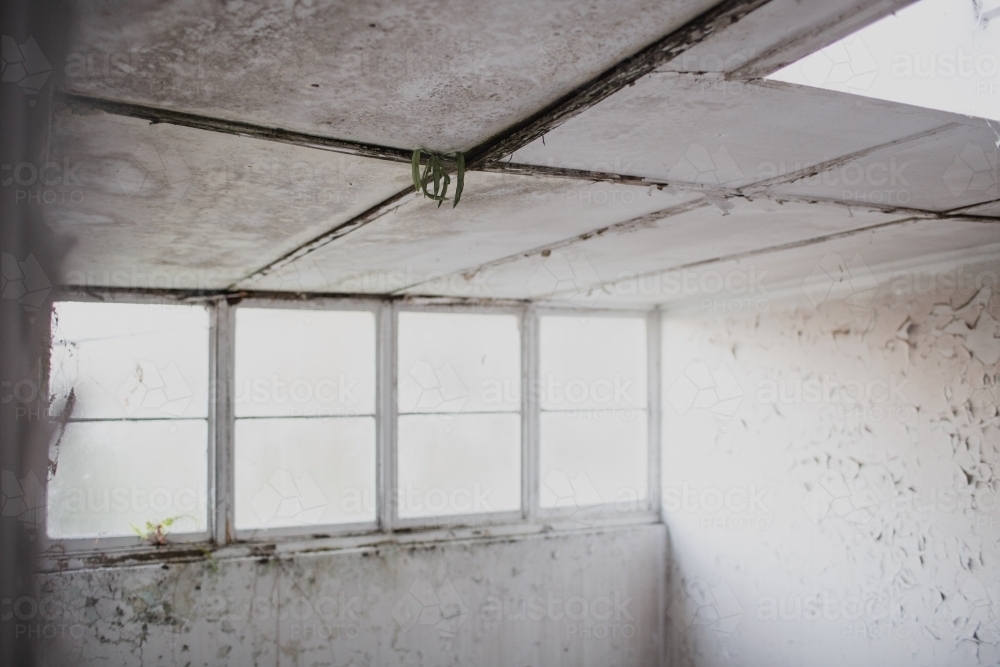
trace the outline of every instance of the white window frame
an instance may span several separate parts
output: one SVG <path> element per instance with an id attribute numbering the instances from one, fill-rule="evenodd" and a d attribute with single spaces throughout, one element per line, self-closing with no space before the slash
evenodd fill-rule
<path id="1" fill-rule="evenodd" d="M 658 310 L 595 309 L 546 305 L 536 311 L 534 343 L 539 348 L 536 352 L 536 358 L 540 357 L 540 318 L 548 316 L 568 316 L 642 319 L 646 320 L 647 428 L 647 493 L 644 506 L 628 512 L 618 511 L 614 502 L 591 506 L 592 509 L 600 508 L 601 519 L 597 524 L 631 523 L 650 516 L 660 517 L 660 410 L 660 328 L 661 316 Z M 535 451 L 535 471 L 536 479 L 540 474 L 540 461 L 539 457 L 541 438 L 539 425 L 542 411 L 539 403 L 534 406 L 536 426 L 534 435 Z M 543 510 L 551 523 L 563 519 L 570 523 L 572 515 L 580 508 L 548 508 Z M 536 366 L 532 378 L 540 381 L 540 369 Z M 539 511 L 537 493 L 541 479 L 535 483 L 536 499 L 536 511 Z"/>
<path id="2" fill-rule="evenodd" d="M 213 372 L 219 332 L 216 309 L 209 299 L 178 300 L 142 293 L 131 294 L 118 291 L 98 292 L 89 289 L 86 293 L 74 293 L 57 297 L 55 302 L 76 302 L 102 304 L 128 304 L 194 306 L 202 306 L 206 308 L 209 321 L 208 341 L 209 349 L 207 431 L 207 468 L 206 475 L 207 487 L 206 530 L 192 533 L 181 533 L 169 536 L 170 541 L 180 546 L 210 543 L 215 529 L 213 509 L 217 504 L 214 480 L 218 445 L 214 424 L 217 386 Z M 148 548 L 148 542 L 138 536 L 90 537 L 86 538 L 52 538 L 48 536 L 48 480 L 45 482 L 46 491 L 45 503 L 41 509 L 42 522 L 38 537 L 41 552 L 68 553 L 143 550 Z M 49 378 L 51 355 L 51 319 L 53 312 L 50 308 L 48 326 L 45 333 L 47 345 L 43 363 L 44 396 L 49 396 Z M 60 421 L 57 417 L 49 416 L 48 405 L 45 409 L 46 418 L 54 422 Z M 46 456 L 51 455 L 47 449 Z"/>
<path id="3" fill-rule="evenodd" d="M 482 303 L 472 305 L 440 304 L 404 304 L 394 307 L 391 346 L 393 357 L 393 375 L 391 380 L 394 391 L 398 380 L 398 330 L 399 314 L 403 312 L 426 312 L 492 315 L 515 315 L 520 333 L 519 350 L 520 361 L 519 370 L 522 389 L 520 410 L 521 432 L 520 454 L 521 464 L 521 508 L 517 510 L 469 514 L 404 518 L 398 516 L 398 503 L 394 503 L 398 478 L 397 453 L 395 431 L 399 416 L 396 403 L 392 400 L 393 441 L 390 446 L 392 459 L 392 486 L 383 488 L 389 495 L 383 496 L 387 504 L 391 505 L 393 529 L 446 528 L 485 527 L 523 522 L 527 519 L 529 499 L 526 492 L 529 481 L 526 475 L 527 444 L 530 438 L 525 427 L 525 417 L 529 409 L 528 398 L 524 391 L 524 379 L 528 377 L 527 370 L 524 328 L 527 320 L 524 306 Z"/>
<path id="4" fill-rule="evenodd" d="M 239 529 L 235 528 L 235 492 L 222 494 L 217 505 L 217 525 L 231 527 L 226 534 L 215 534 L 216 543 L 272 541 L 289 538 L 323 538 L 366 534 L 379 530 L 378 508 L 382 505 L 378 490 L 380 463 L 383 453 L 381 446 L 383 422 L 379 415 L 381 404 L 381 393 L 384 389 L 380 374 L 380 320 L 385 317 L 384 304 L 375 300 L 351 299 L 335 299 L 327 297 L 317 297 L 304 302 L 299 300 L 250 297 L 242 300 L 235 306 L 226 305 L 219 310 L 226 310 L 224 329 L 231 341 L 224 341 L 219 356 L 226 355 L 228 361 L 224 377 L 220 371 L 221 386 L 231 390 L 235 387 L 235 343 L 237 334 L 235 311 L 242 308 L 253 309 L 321 310 L 338 311 L 371 312 L 375 317 L 376 355 L 375 373 L 376 481 L 376 517 L 374 521 L 301 526 L 286 526 L 269 528 Z M 218 436 L 226 466 L 216 472 L 220 480 L 224 477 L 227 488 L 235 489 L 235 426 L 236 422 L 234 396 L 227 396 L 224 405 L 227 415 L 218 424 L 225 431 Z"/>
<path id="5" fill-rule="evenodd" d="M 55 300 L 100 303 L 140 303 L 166 305 L 203 305 L 209 313 L 208 502 L 207 532 L 169 535 L 167 546 L 153 547 L 138 537 L 70 539 L 48 538 L 44 522 L 40 532 L 42 552 L 49 558 L 81 558 L 109 552 L 124 556 L 157 551 L 166 557 L 179 552 L 217 550 L 245 546 L 253 552 L 318 548 L 347 548 L 387 542 L 458 539 L 478 536 L 581 529 L 579 524 L 547 509 L 543 519 L 539 505 L 540 402 L 533 389 L 539 387 L 539 318 L 546 315 L 644 318 L 646 322 L 648 476 L 646 507 L 629 512 L 606 512 L 589 527 L 662 522 L 660 507 L 660 397 L 661 311 L 653 310 L 568 307 L 501 300 L 456 301 L 445 299 L 410 300 L 273 293 L 218 294 L 186 296 L 170 292 L 88 289 L 86 293 L 68 292 L 57 295 Z M 376 323 L 376 518 L 375 522 L 236 530 L 234 520 L 234 454 L 235 312 L 236 308 L 311 309 L 373 312 Z M 516 315 L 520 328 L 521 416 L 521 510 L 438 517 L 399 518 L 395 502 L 397 474 L 396 437 L 398 412 L 394 395 L 398 376 L 398 320 L 400 312 L 443 312 Z M 45 383 L 49 379 L 46 356 Z"/>

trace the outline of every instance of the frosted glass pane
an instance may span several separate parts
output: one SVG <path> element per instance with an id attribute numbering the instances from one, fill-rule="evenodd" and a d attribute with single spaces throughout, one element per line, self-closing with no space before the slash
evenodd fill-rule
<path id="1" fill-rule="evenodd" d="M 398 482 L 399 516 L 404 518 L 472 514 L 516 510 L 520 509 L 520 416 L 516 414 L 480 414 L 451 416 L 431 415 L 400 416 L 398 422 Z"/>
<path id="2" fill-rule="evenodd" d="M 296 526 L 311 526 L 374 521 L 376 516 L 375 487 L 375 421 L 373 417 L 352 418 L 256 419 L 237 420 L 235 431 L 235 520 L 237 529 L 251 529 Z"/>
<path id="3" fill-rule="evenodd" d="M 496 315 L 404 312 L 399 314 L 398 349 L 398 405 L 400 414 L 428 412 L 499 412 L 520 410 L 520 339 L 518 318 L 513 315 Z"/>
<path id="4" fill-rule="evenodd" d="M 647 488 L 648 447 L 647 442 L 647 416 L 645 410 L 636 410 L 630 414 L 601 412 L 551 412 L 541 414 L 540 481 L 540 503 L 542 507 L 577 507 L 615 502 L 620 510 L 641 509 L 638 500 L 644 508 Z"/>
<path id="5" fill-rule="evenodd" d="M 647 399 L 646 376 L 646 321 L 640 318 L 583 317 L 575 316 L 547 316 L 540 319 L 540 335 L 541 409 L 546 410 L 579 410 L 595 408 L 645 408 Z"/>
<path id="6" fill-rule="evenodd" d="M 236 310 L 235 379 L 235 416 L 284 416 L 373 415 L 375 410 L 375 318 L 373 313 L 365 311 L 340 311 L 242 308 Z"/>
<path id="7" fill-rule="evenodd" d="M 54 304 L 51 357 L 50 392 L 55 396 L 49 411 L 59 415 L 72 389 L 76 397 L 72 418 L 141 418 L 206 417 L 208 405 L 208 367 L 209 317 L 205 308 L 197 306 L 68 302 Z"/>
<path id="8" fill-rule="evenodd" d="M 49 453 L 57 460 L 56 474 L 48 484 L 47 533 L 52 538 L 84 538 L 134 535 L 130 523 L 143 528 L 148 520 L 157 523 L 168 518 L 177 518 L 167 534 L 206 531 L 207 507 L 208 428 L 205 420 L 69 422 L 58 449 Z"/>

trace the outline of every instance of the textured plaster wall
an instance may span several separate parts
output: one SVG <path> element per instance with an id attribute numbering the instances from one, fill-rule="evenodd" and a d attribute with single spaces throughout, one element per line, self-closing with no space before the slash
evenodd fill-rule
<path id="1" fill-rule="evenodd" d="M 209 559 L 198 562 L 56 573 L 40 576 L 41 603 L 32 618 L 20 621 L 22 642 L 32 633 L 46 646 L 46 665 L 236 665 L 243 666 L 408 665 L 657 665 L 662 641 L 666 535 L 662 524 L 614 530 L 516 538 L 502 541 L 475 541 L 251 559 Z M 26 602 L 19 610 L 27 617 L 32 608 Z"/>
<path id="2" fill-rule="evenodd" d="M 997 411 L 1000 388 L 1000 293 L 997 266 L 894 273 L 877 284 L 871 273 L 828 290 L 807 290 L 818 303 L 763 302 L 755 315 L 695 314 L 666 317 L 664 324 L 664 508 L 672 545 L 667 642 L 671 665 L 947 666 L 1000 665 L 1000 509 L 1000 418 Z"/>

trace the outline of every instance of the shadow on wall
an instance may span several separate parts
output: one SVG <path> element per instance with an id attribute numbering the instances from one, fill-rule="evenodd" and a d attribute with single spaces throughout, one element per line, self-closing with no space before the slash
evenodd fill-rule
<path id="1" fill-rule="evenodd" d="M 37 492 L 46 476 L 46 448 L 48 436 L 38 413 L 18 412 L 25 404 L 5 398 L 0 405 L 0 465 L 3 471 L 0 528 L 0 595 L 3 599 L 3 621 L 0 625 L 0 664 L 20 667 L 38 664 L 39 638 L 17 637 L 9 606 L 16 600 L 36 598 L 32 583 L 37 530 L 41 511 Z M 63 62 L 62 50 L 69 40 L 71 11 L 61 2 L 17 0 L 2 4 L 3 75 L 2 80 L 2 159 L 6 181 L 9 169 L 20 169 L 25 173 L 37 168 L 38 156 L 45 155 L 51 96 L 57 75 L 51 63 Z M 15 188 L 5 187 L 0 190 L 0 250 L 2 254 L 2 286 L 0 290 L 0 318 L 2 322 L 0 368 L 5 395 L 22 380 L 30 380 L 41 375 L 51 289 L 48 277 L 58 275 L 58 256 L 50 231 L 41 221 L 41 202 L 15 198 Z"/>

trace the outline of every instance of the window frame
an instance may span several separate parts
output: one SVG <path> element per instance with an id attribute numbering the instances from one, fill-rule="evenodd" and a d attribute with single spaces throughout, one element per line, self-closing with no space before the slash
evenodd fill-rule
<path id="1" fill-rule="evenodd" d="M 540 322 L 543 315 L 640 318 L 646 320 L 647 418 L 647 495 L 645 507 L 626 512 L 607 512 L 588 527 L 662 522 L 660 507 L 660 332 L 662 316 L 660 309 L 613 309 L 499 300 L 416 299 L 285 293 L 193 294 L 167 290 L 89 289 L 85 291 L 60 291 L 52 301 L 204 306 L 209 316 L 209 365 L 207 530 L 199 533 L 171 534 L 166 546 L 154 547 L 138 537 L 83 538 L 49 538 L 47 534 L 47 490 L 40 531 L 40 549 L 46 558 L 62 558 L 111 553 L 124 557 L 152 552 L 168 555 L 194 547 L 203 552 L 244 546 L 253 550 L 272 545 L 289 551 L 317 548 L 354 548 L 363 544 L 390 541 L 445 540 L 494 534 L 536 533 L 551 530 L 578 530 L 582 527 L 565 513 L 539 508 L 541 403 L 534 391 L 540 380 Z M 372 312 L 375 317 L 375 422 L 376 520 L 372 522 L 236 530 L 235 524 L 235 412 L 234 408 L 236 317 L 237 308 L 360 311 Z M 396 504 L 398 411 L 395 396 L 398 374 L 398 325 L 400 312 L 442 312 L 513 315 L 518 319 L 521 393 L 520 416 L 521 505 L 520 510 L 436 517 L 399 518 Z M 43 381 L 48 396 L 49 352 L 44 356 Z M 51 318 L 45 340 L 51 349 Z"/>
<path id="2" fill-rule="evenodd" d="M 304 302 L 295 300 L 260 297 L 249 297 L 241 300 L 236 307 L 227 304 L 226 332 L 231 340 L 224 352 L 228 354 L 229 360 L 222 385 L 231 393 L 235 387 L 236 310 L 240 308 L 258 309 L 317 310 L 373 313 L 375 323 L 375 478 L 376 516 L 374 521 L 248 529 L 237 529 L 235 522 L 235 430 L 237 418 L 235 414 L 235 395 L 226 395 L 225 433 L 220 434 L 220 445 L 225 448 L 226 466 L 217 473 L 225 476 L 226 487 L 233 490 L 226 495 L 218 510 L 224 514 L 218 520 L 220 524 L 230 526 L 229 538 L 222 542 L 226 535 L 217 535 L 215 539 L 221 543 L 270 541 L 291 538 L 335 537 L 361 535 L 374 532 L 380 528 L 379 511 L 381 500 L 379 492 L 380 449 L 382 422 L 379 416 L 380 394 L 384 389 L 379 371 L 380 351 L 380 320 L 384 315 L 384 305 L 377 300 L 316 298 Z M 281 417 L 291 420 L 296 417 Z"/>
<path id="3" fill-rule="evenodd" d="M 537 310 L 536 318 L 535 344 L 538 348 L 536 355 L 539 360 L 533 377 L 540 381 L 540 340 L 541 318 L 549 316 L 565 317 L 572 316 L 645 320 L 646 365 L 647 476 L 645 505 L 630 511 L 617 511 L 614 502 L 585 506 L 586 509 L 596 509 L 605 517 L 595 524 L 633 523 L 632 517 L 660 516 L 660 382 L 660 329 L 662 316 L 659 310 L 619 309 L 595 309 L 575 307 L 566 307 L 547 304 Z M 535 462 L 536 494 L 540 491 L 541 471 L 540 458 L 541 439 L 540 424 L 542 411 L 540 402 L 536 402 Z M 536 511 L 543 511 L 551 522 L 565 521 L 573 524 L 572 517 L 580 508 L 540 508 L 540 501 L 536 498 Z"/>
<path id="4" fill-rule="evenodd" d="M 214 422 L 216 383 L 213 375 L 215 344 L 218 334 L 216 311 L 209 299 L 200 298 L 184 299 L 171 299 L 144 293 L 123 293 L 119 291 L 99 292 L 89 290 L 85 292 L 63 293 L 53 299 L 53 305 L 57 302 L 72 302 L 102 304 L 127 304 L 173 306 L 201 306 L 205 308 L 208 319 L 208 402 L 205 420 L 207 425 L 206 452 L 206 530 L 193 533 L 179 533 L 171 536 L 171 542 L 185 546 L 211 544 L 215 529 L 215 514 L 216 499 L 214 483 L 217 445 Z M 146 540 L 137 536 L 127 536 L 72 538 L 49 537 L 48 532 L 48 477 L 45 478 L 45 502 L 41 509 L 42 522 L 38 534 L 40 552 L 78 553 L 119 551 L 139 551 L 148 547 Z M 50 370 L 54 308 L 49 308 L 46 314 L 45 353 L 43 357 L 43 378 L 44 396 L 50 396 Z M 59 423 L 59 419 L 50 415 L 46 404 L 44 417 L 51 423 Z M 50 454 L 47 442 L 46 461 Z"/>
<path id="5" fill-rule="evenodd" d="M 519 335 L 519 371 L 521 387 L 521 400 L 519 409 L 521 438 L 520 447 L 520 509 L 515 510 L 456 515 L 403 518 L 398 515 L 398 503 L 393 502 L 398 482 L 397 434 L 399 413 L 396 401 L 392 400 L 393 439 L 391 445 L 392 466 L 392 485 L 385 488 L 393 495 L 386 498 L 386 503 L 391 503 L 392 525 L 394 529 L 406 530 L 430 528 L 447 528 L 484 527 L 524 522 L 527 518 L 527 507 L 530 500 L 527 496 L 526 459 L 529 436 L 525 427 L 525 416 L 529 408 L 525 388 L 527 373 L 525 335 L 526 307 L 507 304 L 480 303 L 473 305 L 445 304 L 436 303 L 425 304 L 403 303 L 393 309 L 393 331 L 390 345 L 393 357 L 392 387 L 395 394 L 398 378 L 398 344 L 399 314 L 405 312 L 480 314 L 485 315 L 514 315 L 517 320 Z"/>

